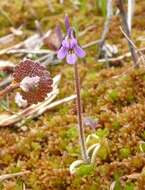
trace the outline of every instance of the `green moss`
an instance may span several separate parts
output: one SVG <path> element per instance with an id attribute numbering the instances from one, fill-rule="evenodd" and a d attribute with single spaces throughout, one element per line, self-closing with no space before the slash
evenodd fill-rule
<path id="1" fill-rule="evenodd" d="M 102 176 L 106 176 L 109 170 L 109 166 L 106 165 L 108 164 L 104 165 L 106 164 L 98 166 L 97 165 L 97 169 L 100 171 L 101 175 Z"/>
<path id="2" fill-rule="evenodd" d="M 112 126 L 114 129 L 119 129 L 121 126 L 120 122 L 118 120 L 114 120 L 116 121 L 113 121 Z"/>
<path id="3" fill-rule="evenodd" d="M 32 142 L 31 144 L 32 152 L 33 150 L 36 151 L 40 151 L 41 149 L 41 145 L 40 144 L 36 142 Z"/>
<path id="4" fill-rule="evenodd" d="M 19 178 L 16 182 L 16 184 L 14 190 L 23 190 L 24 185 L 22 184 L 25 183 L 21 180 Z"/>
<path id="5" fill-rule="evenodd" d="M 108 154 L 108 148 L 104 145 L 102 145 L 99 150 L 97 154 L 102 160 L 105 160 L 107 158 Z"/>
<path id="6" fill-rule="evenodd" d="M 36 187 L 36 190 L 40 190 L 40 188 L 38 184 L 38 175 L 37 177 L 36 173 L 31 173 L 29 176 L 28 183 L 34 190 Z M 39 187 L 39 188 L 38 189 L 38 187 Z"/>
<path id="7" fill-rule="evenodd" d="M 127 147 L 120 149 L 119 153 L 120 151 L 120 157 L 122 158 L 126 158 L 130 156 L 131 154 L 130 148 Z"/>
<path id="8" fill-rule="evenodd" d="M 113 91 L 110 91 L 108 95 L 109 95 L 110 100 L 114 102 L 118 100 L 119 99 L 119 95 L 117 91 L 115 90 L 111 90 Z"/>
<path id="9" fill-rule="evenodd" d="M 11 154 L 5 154 L 2 159 L 5 164 L 9 164 L 12 160 L 13 159 Z"/>
<path id="10" fill-rule="evenodd" d="M 138 148 L 139 150 L 139 152 L 145 152 L 145 143 L 141 143 Z"/>
<path id="11" fill-rule="evenodd" d="M 135 99 L 136 98 L 132 95 L 128 95 L 127 100 L 129 103 L 133 102 Z"/>
<path id="12" fill-rule="evenodd" d="M 0 182 L 0 190 L 4 190 L 4 186 L 2 182 Z"/>
<path id="13" fill-rule="evenodd" d="M 11 173 L 16 173 L 21 171 L 21 167 L 19 166 L 12 166 L 11 169 Z"/>
<path id="14" fill-rule="evenodd" d="M 76 116 L 73 112 L 73 108 L 75 108 L 74 101 L 65 103 L 47 111 L 43 115 L 36 119 L 25 120 L 23 117 L 22 121 L 27 127 L 27 131 L 23 131 L 19 128 L 12 126 L 5 128 L 1 128 L 0 145 L 1 150 L 0 157 L 0 165 L 2 168 L 2 173 L 13 173 L 23 170 L 31 170 L 30 175 L 23 177 L 24 182 L 27 188 L 34 190 L 55 189 L 55 190 L 68 189 L 82 189 L 93 190 L 98 189 L 109 190 L 111 182 L 116 181 L 115 189 L 120 190 L 134 190 L 134 184 L 130 182 L 124 182 L 122 188 L 119 178 L 125 175 L 129 175 L 133 172 L 142 171 L 144 166 L 144 145 L 141 145 L 142 152 L 138 147 L 134 147 L 134 141 L 138 145 L 140 142 L 145 140 L 144 124 L 145 112 L 144 105 L 145 99 L 144 92 L 145 70 L 142 66 L 140 69 L 132 69 L 130 58 L 121 61 L 123 66 L 107 68 L 105 63 L 97 63 L 96 58 L 96 44 L 86 49 L 87 56 L 81 60 L 79 58 L 79 70 L 81 81 L 81 93 L 83 104 L 83 113 L 84 117 L 91 115 L 94 118 L 98 118 L 98 123 L 95 130 L 85 126 L 85 136 L 94 133 L 99 137 L 99 141 L 91 141 L 91 143 L 100 143 L 101 147 L 98 153 L 96 161 L 96 168 L 92 169 L 90 165 L 80 167 L 76 176 L 70 176 L 68 169 L 69 165 L 76 159 L 81 159 L 80 145 L 78 139 L 78 134 Z M 80 6 L 74 5 L 74 1 L 64 1 L 64 5 L 55 0 L 50 1 L 34 0 L 23 3 L 24 0 L 0 1 L 0 5 L 7 14 L 0 13 L 0 36 L 4 36 L 11 32 L 9 26 L 17 27 L 24 23 L 23 36 L 15 38 L 13 42 L 3 47 L 6 48 L 20 42 L 31 35 L 36 34 L 36 28 L 34 22 L 36 18 L 40 21 L 44 32 L 55 27 L 57 22 L 64 28 L 63 24 L 64 12 L 69 15 L 71 19 L 71 23 L 75 23 L 77 30 L 82 31 L 93 25 L 94 27 L 90 29 L 81 37 L 79 36 L 79 44 L 86 44 L 100 38 L 101 35 L 104 18 L 96 16 L 96 12 L 95 1 L 83 1 L 82 10 L 84 11 L 79 11 Z M 74 88 L 74 75 L 73 67 L 66 64 L 64 60 L 62 64 L 47 66 L 53 77 L 60 72 L 62 76 L 59 88 L 60 92 L 56 99 L 63 98 L 75 93 Z M 113 16 L 108 39 L 110 44 L 117 43 L 118 47 L 122 49 L 122 55 L 127 51 L 127 45 L 122 38 L 117 27 L 121 24 L 117 16 Z M 22 176 L 19 183 L 17 177 L 4 182 L 5 189 L 12 189 L 16 188 L 21 190 L 22 186 Z M 139 0 L 136 5 L 141 11 L 135 15 L 135 24 L 140 27 L 141 21 L 137 21 L 138 15 L 142 16 L 141 13 L 144 12 L 145 2 Z M 12 111 L 17 112 L 19 109 L 13 101 L 14 94 L 13 93 L 8 96 L 10 104 L 3 104 Z M 23 56 L 5 55 L 0 58 L 5 59 L 18 63 Z M 138 33 L 135 26 L 133 39 L 137 39 Z M 0 113 L 5 113 L 6 110 L 1 103 Z M 118 177 L 112 177 L 116 171 L 120 171 Z M 137 45 L 143 47 L 144 43 L 138 40 Z M 7 75 L 0 73 L 0 78 L 4 79 Z M 144 183 L 137 179 L 135 184 Z M 143 35 L 144 30 L 140 30 L 140 35 Z M 128 164 L 128 167 L 124 167 L 124 162 Z M 127 133 L 127 145 L 125 137 Z M 4 188 L 0 183 L 0 189 Z M 40 58 L 34 55 L 33 58 Z M 97 27 L 93 24 L 97 22 Z M 48 126 L 44 130 L 44 125 Z"/>
<path id="15" fill-rule="evenodd" d="M 134 184 L 130 182 L 129 182 L 127 183 L 126 184 L 124 190 L 134 190 L 135 188 Z"/>
<path id="16" fill-rule="evenodd" d="M 141 134 L 141 136 L 143 139 L 144 141 L 145 139 L 145 132 L 144 130 Z"/>
<path id="17" fill-rule="evenodd" d="M 81 152 L 80 151 L 80 147 L 78 147 L 79 145 L 78 143 L 78 146 L 74 146 L 68 145 L 66 148 L 67 151 L 69 155 L 73 157 L 77 157 Z"/>
<path id="18" fill-rule="evenodd" d="M 101 139 L 102 139 L 108 136 L 109 134 L 109 129 L 105 128 L 103 129 L 98 129 L 96 133 L 97 136 Z"/>
<path id="19" fill-rule="evenodd" d="M 99 188 L 99 185 L 95 184 L 94 184 L 90 186 L 88 190 L 95 190 Z"/>
<path id="20" fill-rule="evenodd" d="M 65 134 L 65 137 L 68 139 L 73 139 L 77 138 L 78 134 L 77 126 L 72 125 L 71 127 L 70 125 L 70 129 L 67 130 Z"/>
<path id="21" fill-rule="evenodd" d="M 66 106 L 62 106 L 59 110 L 59 114 L 63 116 L 68 113 L 69 109 L 69 107 L 65 105 Z"/>
<path id="22" fill-rule="evenodd" d="M 81 184 L 81 177 L 79 176 L 75 177 L 74 180 L 73 185 L 77 188 L 79 188 Z"/>
<path id="23" fill-rule="evenodd" d="M 47 134 L 45 133 L 46 132 L 40 129 L 38 129 L 35 136 L 35 140 L 39 141 L 43 141 L 47 136 Z"/>
<path id="24" fill-rule="evenodd" d="M 4 138 L 2 137 L 0 137 L 0 146 L 3 146 L 5 143 L 6 142 Z"/>

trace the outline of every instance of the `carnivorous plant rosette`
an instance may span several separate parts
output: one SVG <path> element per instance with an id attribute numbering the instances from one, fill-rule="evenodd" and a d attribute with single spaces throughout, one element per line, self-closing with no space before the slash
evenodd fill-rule
<path id="1" fill-rule="evenodd" d="M 14 81 L 19 84 L 21 90 L 21 94 L 24 100 L 28 100 L 26 101 L 30 104 L 35 104 L 44 100 L 48 93 L 52 91 L 52 85 L 53 81 L 51 77 L 49 72 L 42 66 L 38 63 L 40 62 L 36 62 L 27 59 L 27 60 L 22 61 L 16 68 L 14 73 L 13 74 Z"/>

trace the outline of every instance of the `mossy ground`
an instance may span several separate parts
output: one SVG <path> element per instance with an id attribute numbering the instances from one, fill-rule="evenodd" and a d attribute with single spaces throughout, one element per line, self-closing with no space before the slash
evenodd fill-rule
<path id="1" fill-rule="evenodd" d="M 96 131 L 102 138 L 102 148 L 98 154 L 94 168 L 87 175 L 82 177 L 83 170 L 78 175 L 72 176 L 69 174 L 68 167 L 73 161 L 81 158 L 76 127 L 76 117 L 75 102 L 70 102 L 56 107 L 45 113 L 37 119 L 27 121 L 25 124 L 27 130 L 23 131 L 19 128 L 12 126 L 8 128 L 0 128 L 0 174 L 13 173 L 25 170 L 29 170 L 31 173 L 23 177 L 8 180 L 0 183 L 0 189 L 9 190 L 19 190 L 23 189 L 23 182 L 28 190 L 76 190 L 80 189 L 85 190 L 108 190 L 112 182 L 116 180 L 116 190 L 124 189 L 129 190 L 145 190 L 145 172 L 144 168 L 145 164 L 145 146 L 141 143 L 145 141 L 145 78 L 145 68 L 135 69 L 131 69 L 131 59 L 121 61 L 124 66 L 116 67 L 109 67 L 105 64 L 96 63 L 96 46 L 91 46 L 87 51 L 87 55 L 85 60 L 80 60 L 79 67 L 82 88 L 81 92 L 83 103 L 83 112 L 84 116 L 91 117 L 98 120 L 101 128 Z M 91 25 L 96 26 L 80 38 L 80 43 L 85 44 L 93 40 L 99 39 L 102 31 L 104 19 L 97 13 L 94 1 L 90 0 L 87 4 L 76 9 L 72 2 L 66 0 L 62 6 L 56 0 L 52 0 L 52 7 L 44 0 L 21 1 L 17 0 L 7 1 L 0 1 L 0 5 L 2 9 L 0 13 L 0 36 L 8 34 L 11 26 L 17 27 L 24 23 L 24 30 L 26 37 L 35 32 L 34 20 L 37 19 L 41 21 L 44 31 L 55 27 L 57 23 L 63 23 L 64 13 L 70 14 L 71 22 L 81 31 Z M 74 94 L 73 71 L 72 67 L 64 62 L 58 65 L 52 65 L 48 67 L 53 76 L 61 72 L 62 76 L 60 87 L 60 92 L 58 99 Z M 144 45 L 144 41 L 139 39 L 140 36 L 144 36 L 145 21 L 142 19 L 144 14 L 145 6 L 145 2 L 137 0 L 137 4 L 133 27 L 133 37 L 139 48 Z M 108 41 L 117 45 L 122 54 L 127 51 L 127 44 L 119 29 L 120 22 L 118 17 L 114 17 L 108 37 Z M 119 177 L 132 174 L 139 173 L 138 179 L 126 179 L 119 183 Z M 2 56 L 0 58 L 12 60 L 17 64 L 21 58 L 14 56 Z M 91 128 L 85 127 L 86 135 L 94 132 Z M 14 111 L 16 108 L 13 102 L 10 108 Z M 17 38 L 15 43 L 21 41 L 21 38 Z M 9 101 L 14 97 L 11 94 Z M 1 114 L 4 110 L 1 106 Z"/>

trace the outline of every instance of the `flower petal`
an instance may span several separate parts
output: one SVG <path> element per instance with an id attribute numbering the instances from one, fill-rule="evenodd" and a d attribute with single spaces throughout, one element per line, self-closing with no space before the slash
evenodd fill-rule
<path id="1" fill-rule="evenodd" d="M 66 36 L 64 40 L 62 42 L 62 46 L 65 48 L 72 49 L 77 45 L 77 41 L 74 37 L 70 37 Z"/>
<path id="2" fill-rule="evenodd" d="M 70 43 L 69 46 L 70 44 L 69 48 L 72 49 L 77 45 L 77 41 L 73 36 L 71 40 L 70 38 Z"/>
<path id="3" fill-rule="evenodd" d="M 66 59 L 68 64 L 75 64 L 75 63 L 77 60 L 77 56 L 73 53 L 68 53 Z"/>
<path id="4" fill-rule="evenodd" d="M 57 54 L 58 59 L 63 59 L 66 55 L 68 51 L 66 48 L 62 46 L 58 51 Z"/>
<path id="5" fill-rule="evenodd" d="M 66 36 L 64 40 L 62 42 L 62 46 L 65 48 L 69 48 L 70 46 L 68 37 Z"/>
<path id="6" fill-rule="evenodd" d="M 87 54 L 85 52 L 80 46 L 76 45 L 75 49 L 74 49 L 77 56 L 81 58 L 82 58 Z"/>

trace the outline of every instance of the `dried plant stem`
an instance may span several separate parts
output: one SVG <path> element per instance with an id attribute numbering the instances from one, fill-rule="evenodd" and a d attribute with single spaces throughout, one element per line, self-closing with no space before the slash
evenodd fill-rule
<path id="1" fill-rule="evenodd" d="M 102 35 L 100 41 L 100 51 L 102 51 L 102 48 L 105 42 L 108 32 L 109 32 L 110 24 L 112 17 L 113 12 L 112 9 L 112 0 L 108 0 L 107 3 L 107 13 L 106 20 L 104 25 L 104 29 L 102 33 Z"/>
<path id="2" fill-rule="evenodd" d="M 18 54 L 16 53 L 21 54 L 29 54 L 27 53 L 34 54 L 40 54 L 38 55 L 45 54 L 50 54 L 54 55 L 57 54 L 53 51 L 49 50 L 34 50 L 22 49 L 18 49 L 6 48 L 8 49 L 4 49 L 0 51 L 0 55 L 7 54 Z"/>
<path id="3" fill-rule="evenodd" d="M 127 21 L 129 29 L 130 33 L 131 32 L 132 26 L 132 20 L 134 13 L 135 4 L 135 0 L 128 0 L 128 6 L 127 17 Z"/>
<path id="4" fill-rule="evenodd" d="M 82 116 L 82 107 L 81 103 L 80 90 L 80 80 L 78 70 L 77 63 L 74 64 L 75 81 L 76 92 L 77 96 L 76 101 L 77 112 L 78 120 L 79 138 L 81 147 L 81 151 L 83 159 L 86 163 L 89 162 L 89 158 L 87 154 L 87 149 L 85 143 L 85 137 L 83 125 Z"/>
<path id="5" fill-rule="evenodd" d="M 122 23 L 123 23 L 124 30 L 128 37 L 131 39 L 131 37 L 127 21 L 127 19 L 123 4 L 123 0 L 118 0 L 117 3 L 118 8 L 119 8 L 122 19 Z M 128 43 L 128 44 L 131 54 L 134 64 L 134 67 L 137 67 L 135 68 L 139 67 L 138 62 L 138 58 L 135 50 L 133 46 L 132 47 L 132 42 L 131 44 L 129 40 Z"/>
<path id="6" fill-rule="evenodd" d="M 43 102 L 36 105 L 33 105 L 15 114 L 6 116 L 7 117 L 1 118 L 0 119 L 0 127 L 12 126 L 13 123 L 13 126 L 20 121 L 23 121 L 20 123 L 24 124 L 27 120 L 28 119 L 32 119 L 38 117 L 45 112 L 50 109 L 62 104 L 70 101 L 75 99 L 76 97 L 76 95 L 72 95 L 63 99 L 52 102 L 54 99 L 58 94 L 58 90 L 56 88 L 56 92 L 53 92 L 50 97 Z M 53 103 L 50 103 L 51 102 Z"/>
<path id="7" fill-rule="evenodd" d="M 17 83 L 13 84 L 15 83 L 12 83 L 9 85 L 4 89 L 0 91 L 0 99 L 1 99 L 10 92 L 17 88 L 18 88 L 19 84 Z"/>
<path id="8" fill-rule="evenodd" d="M 118 61 L 120 61 L 126 58 L 127 58 L 131 57 L 131 53 L 129 52 L 125 53 L 124 54 L 114 58 L 109 58 L 108 61 L 114 63 Z M 141 53 L 142 55 L 145 51 L 145 47 L 143 47 L 138 49 L 137 48 L 136 53 Z M 99 63 L 103 63 L 106 62 L 106 59 L 102 58 L 104 59 L 99 59 L 98 61 Z"/>
<path id="9" fill-rule="evenodd" d="M 10 178 L 22 176 L 30 173 L 30 171 L 25 171 L 16 173 L 9 174 L 5 174 L 0 176 L 0 182 L 4 180 L 10 179 Z"/>
<path id="10" fill-rule="evenodd" d="M 132 45 L 136 51 L 136 55 L 137 53 L 140 57 L 138 60 L 138 64 L 141 60 L 144 66 L 145 61 L 145 57 L 143 53 L 140 51 L 139 52 L 136 46 L 133 41 L 128 37 L 130 36 L 126 36 L 128 35 L 122 30 L 124 29 L 120 28 L 122 32 L 125 37 Z"/>

